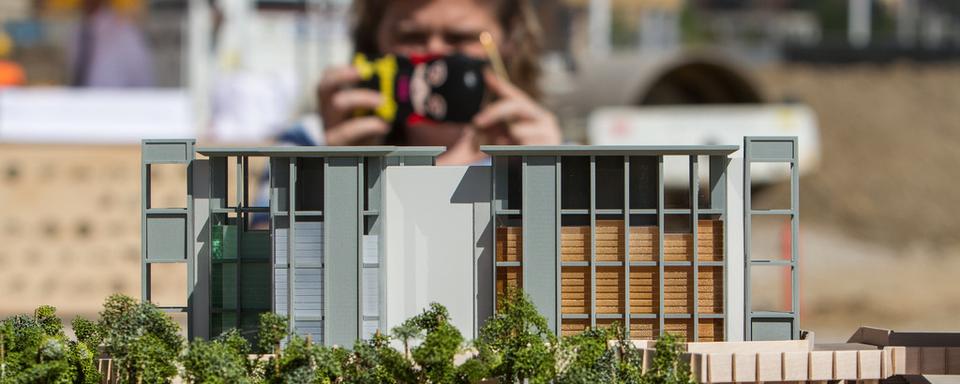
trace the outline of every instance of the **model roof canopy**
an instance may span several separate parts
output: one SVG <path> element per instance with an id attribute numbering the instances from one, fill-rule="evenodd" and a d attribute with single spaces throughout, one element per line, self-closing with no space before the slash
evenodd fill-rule
<path id="1" fill-rule="evenodd" d="M 436 156 L 444 152 L 446 148 L 441 146 L 429 147 L 368 146 L 292 146 L 290 147 L 205 147 L 197 149 L 197 153 L 211 157 L 236 156 L 300 157 L 346 157 L 369 156 Z"/>
<path id="2" fill-rule="evenodd" d="M 546 155 L 611 155 L 615 156 L 624 155 L 636 156 L 687 155 L 728 155 L 737 151 L 739 147 L 735 145 L 679 146 L 606 146 L 571 145 L 547 146 L 526 146 L 492 145 L 490 146 L 481 146 L 481 151 L 493 156 Z"/>

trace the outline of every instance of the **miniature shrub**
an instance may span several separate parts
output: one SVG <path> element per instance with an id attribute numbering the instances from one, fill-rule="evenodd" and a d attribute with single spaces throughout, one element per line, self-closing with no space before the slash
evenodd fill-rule
<path id="1" fill-rule="evenodd" d="M 627 337 L 628 332 L 625 328 L 617 327 L 612 329 L 616 331 L 617 341 L 613 350 L 616 354 L 617 360 L 616 365 L 618 381 L 622 383 L 642 383 L 644 375 L 642 369 L 644 357 L 643 351 L 634 345 Z"/>
<path id="2" fill-rule="evenodd" d="M 447 309 L 438 303 L 431 303 L 429 309 L 419 315 L 407 320 L 425 334 L 423 342 L 412 350 L 413 361 L 420 367 L 420 382 L 445 383 L 454 381 L 456 374 L 456 367 L 454 363 L 454 358 L 462 349 L 464 339 L 458 329 L 449 322 L 449 313 Z"/>
<path id="3" fill-rule="evenodd" d="M 64 334 L 61 320 L 56 315 L 56 309 L 50 305 L 37 308 L 32 317 L 28 315 L 17 315 L 0 322 L 0 383 L 99 383 L 100 377 L 94 362 L 95 357 L 90 348 L 82 342 L 69 340 Z"/>
<path id="4" fill-rule="evenodd" d="M 689 365 L 683 361 L 680 340 L 667 334 L 657 341 L 655 355 L 647 372 L 642 372 L 644 353 L 628 341 L 626 330 L 617 325 L 604 329 L 591 329 L 577 335 L 558 339 L 523 292 L 512 292 L 500 303 L 500 311 L 484 324 L 476 341 L 468 343 L 452 323 L 448 310 L 436 303 L 392 330 L 393 337 L 378 332 L 370 340 L 358 340 L 351 349 L 319 345 L 306 338 L 290 334 L 286 317 L 268 313 L 261 316 L 256 348 L 234 328 L 210 340 L 194 340 L 183 350 L 184 342 L 175 323 L 155 307 L 120 295 L 112 296 L 105 302 L 100 322 L 95 323 L 78 317 L 72 323 L 78 340 L 68 340 L 54 307 L 40 307 L 32 315 L 16 315 L 0 322 L 0 383 L 99 383 L 101 378 L 95 364 L 98 345 L 102 345 L 121 370 L 119 380 L 123 383 L 166 383 L 178 374 L 187 383 L 238 383 L 242 384 L 289 383 L 475 383 L 493 379 L 503 383 L 551 383 L 692 384 Z M 468 352 L 474 355 L 458 366 L 455 357 Z M 264 354 L 250 355 L 253 351 L 272 352 L 267 361 Z"/>
<path id="5" fill-rule="evenodd" d="M 231 340 L 219 338 L 211 341 L 197 340 L 190 343 L 188 350 L 182 359 L 184 371 L 183 377 L 187 382 L 196 383 L 224 384 L 229 383 L 252 383 L 251 373 L 248 369 L 248 356 L 241 351 L 242 347 L 238 350 L 238 345 L 231 344 Z"/>
<path id="6" fill-rule="evenodd" d="M 132 383 L 160 383 L 169 382 L 178 372 L 174 360 L 177 353 L 170 354 L 175 351 L 163 342 L 160 338 L 153 334 L 148 333 L 133 339 L 125 346 L 123 359 L 117 359 L 122 371 L 127 371 L 127 376 L 121 376 L 121 382 Z"/>
<path id="7" fill-rule="evenodd" d="M 56 316 L 56 308 L 48 305 L 44 305 L 37 308 L 34 315 L 35 320 L 47 335 L 54 336 L 63 335 L 63 329 L 62 322 L 59 317 Z"/>
<path id="8" fill-rule="evenodd" d="M 89 320 L 84 318 L 76 317 L 71 323 L 71 325 L 78 341 L 89 347 L 91 351 L 95 352 L 98 347 L 102 344 L 103 338 L 103 331 L 98 324 Z"/>
<path id="9" fill-rule="evenodd" d="M 278 371 L 270 376 L 270 383 L 330 383 L 342 376 L 342 369 L 343 359 L 335 352 L 336 348 L 330 348 L 313 343 L 308 339 L 295 335 L 291 335 L 277 362 Z"/>
<path id="10" fill-rule="evenodd" d="M 456 378 L 456 382 L 461 383 L 478 383 L 490 377 L 490 370 L 488 364 L 479 359 L 469 359 L 459 366 L 457 367 Z"/>
<path id="11" fill-rule="evenodd" d="M 81 341 L 71 343 L 69 360 L 74 364 L 75 376 L 74 383 L 93 384 L 99 384 L 101 381 L 101 375 L 95 363 L 97 357 L 96 353 L 97 347 L 92 347 Z"/>
<path id="12" fill-rule="evenodd" d="M 259 321 L 259 325 L 257 341 L 260 353 L 272 353 L 277 354 L 282 341 L 288 334 L 288 321 L 286 317 L 270 312 L 260 313 Z"/>
<path id="13" fill-rule="evenodd" d="M 614 337 L 616 333 L 613 327 L 605 329 L 599 328 L 587 330 L 577 335 L 564 337 L 561 343 L 561 348 L 558 358 L 562 367 L 556 380 L 557 384 L 578 383 L 596 383 L 600 382 L 609 383 L 616 382 L 617 370 L 617 362 L 614 351 L 608 347 L 608 341 Z"/>
<path id="14" fill-rule="evenodd" d="M 555 371 L 557 338 L 549 328 L 545 319 L 541 316 L 525 294 L 518 290 L 509 293 L 500 304 L 500 310 L 486 322 L 479 332 L 479 337 L 474 343 L 479 353 L 477 358 L 487 366 L 491 376 L 502 382 L 521 382 L 525 380 L 535 383 L 546 383 L 555 377 Z"/>
<path id="15" fill-rule="evenodd" d="M 262 369 L 259 358 L 254 360 L 250 358 L 253 349 L 247 339 L 241 333 L 239 329 L 233 328 L 224 332 L 213 340 L 222 344 L 229 348 L 238 356 L 243 357 L 243 367 L 249 377 L 259 377 L 262 373 Z"/>
<path id="16" fill-rule="evenodd" d="M 681 384 L 693 383 L 688 363 L 682 361 L 681 356 L 682 352 L 679 340 L 676 336 L 665 334 L 658 339 L 656 345 L 655 354 L 650 368 L 643 377 L 642 383 L 647 384 Z"/>
<path id="17" fill-rule="evenodd" d="M 342 382 L 360 384 L 391 383 L 416 383 L 416 373 L 410 360 L 405 357 L 398 351 L 390 346 L 390 338 L 377 332 L 370 340 L 360 340 L 355 343 L 353 351 L 345 360 L 343 371 Z"/>
<path id="18" fill-rule="evenodd" d="M 160 383 L 169 382 L 177 373 L 175 362 L 183 347 L 184 341 L 180 335 L 178 325 L 168 316 L 151 303 L 140 303 L 127 296 L 117 294 L 111 296 L 106 300 L 99 324 L 103 331 L 104 343 L 107 352 L 116 362 L 120 370 L 120 382 L 125 383 Z"/>

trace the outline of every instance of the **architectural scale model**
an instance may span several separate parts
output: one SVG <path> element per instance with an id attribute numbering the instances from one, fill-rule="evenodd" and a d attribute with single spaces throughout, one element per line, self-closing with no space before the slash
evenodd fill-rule
<path id="1" fill-rule="evenodd" d="M 812 336 L 800 331 L 797 291 L 798 175 L 796 137 L 746 137 L 742 146 L 481 146 L 490 157 L 489 166 L 435 166 L 441 147 L 300 147 L 196 148 L 193 140 L 145 140 L 142 145 L 142 299 L 151 300 L 151 267 L 158 263 L 186 263 L 188 305 L 162 309 L 188 314 L 188 337 L 208 338 L 232 327 L 253 335 L 260 313 L 272 311 L 288 317 L 290 330 L 328 345 L 352 345 L 355 340 L 389 330 L 436 301 L 449 309 L 453 322 L 466 337 L 475 336 L 485 320 L 495 313 L 497 300 L 510 287 L 522 288 L 558 335 L 573 334 L 589 327 L 622 324 L 641 347 L 667 331 L 685 339 L 695 377 L 702 382 L 844 380 L 879 380 L 902 374 L 919 360 L 896 343 L 885 342 L 814 346 Z M 787 165 L 791 175 L 789 208 L 757 209 L 752 206 L 750 174 L 772 164 Z M 154 164 L 181 164 L 187 168 L 187 207 L 151 207 L 150 171 Z M 789 222 L 790 246 L 788 257 L 770 259 L 755 257 L 750 250 L 755 216 L 781 216 Z M 789 310 L 761 311 L 752 302 L 751 275 L 758 268 L 780 269 L 790 291 Z M 687 179 L 672 180 L 664 164 L 685 166 Z M 251 174 L 251 164 L 267 164 L 268 175 Z M 685 184 L 687 194 L 678 198 L 669 185 Z M 250 192 L 264 186 L 256 202 Z"/>
<path id="2" fill-rule="evenodd" d="M 436 301 L 449 308 L 454 321 L 464 334 L 474 335 L 508 287 L 523 288 L 558 335 L 575 333 L 588 327 L 620 323 L 628 328 L 633 339 L 654 339 L 663 332 L 676 333 L 691 341 L 798 340 L 797 311 L 775 313 L 749 311 L 750 269 L 763 263 L 788 268 L 795 274 L 795 252 L 789 261 L 750 260 L 749 240 L 750 216 L 760 214 L 786 215 L 797 226 L 796 179 L 791 210 L 751 211 L 747 168 L 758 162 L 796 163 L 796 141 L 792 138 L 747 138 L 742 156 L 738 146 L 691 146 L 687 147 L 493 146 L 481 148 L 491 157 L 491 166 L 434 166 L 435 158 L 444 148 L 400 147 L 334 147 L 194 148 L 193 141 L 145 141 L 143 145 L 144 204 L 143 219 L 143 295 L 150 299 L 150 268 L 152 263 L 187 262 L 189 306 L 169 310 L 188 312 L 191 336 L 207 337 L 232 327 L 253 332 L 259 312 L 274 311 L 290 318 L 291 330 L 330 344 L 347 344 L 380 330 L 387 330 Z M 149 176 L 152 163 L 185 163 L 189 174 L 187 207 L 161 208 L 149 206 Z M 262 207 L 251 203 L 250 162 L 260 156 L 269 164 L 269 198 Z M 667 199 L 663 168 L 670 160 L 687 166 L 687 197 Z"/>

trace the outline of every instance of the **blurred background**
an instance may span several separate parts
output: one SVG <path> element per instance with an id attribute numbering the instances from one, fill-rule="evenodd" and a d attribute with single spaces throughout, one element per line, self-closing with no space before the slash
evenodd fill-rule
<path id="1" fill-rule="evenodd" d="M 558 115 L 568 141 L 595 144 L 738 144 L 743 135 L 797 135 L 801 142 L 801 327 L 817 332 L 818 340 L 843 341 L 861 324 L 897 329 L 947 330 L 960 328 L 960 294 L 955 277 L 960 271 L 960 220 L 955 209 L 960 199 L 960 46 L 960 1 L 937 0 L 534 0 L 546 41 L 543 86 L 546 105 Z M 0 318 L 52 303 L 66 316 L 95 316 L 105 297 L 114 292 L 140 296 L 139 139 L 197 137 L 201 143 L 266 143 L 281 130 L 315 112 L 314 88 L 325 67 L 347 64 L 353 52 L 348 34 L 350 0 L 5 0 L 0 3 Z M 789 201 L 783 172 L 762 169 L 755 177 L 755 200 L 770 207 Z M 184 205 L 184 169 L 154 169 L 153 184 L 164 191 L 153 197 L 168 206 Z M 183 270 L 154 271 L 156 297 L 171 304 L 185 301 Z M 757 225 L 755 252 L 777 256 L 784 247 L 782 222 Z M 759 306 L 784 305 L 783 275 L 755 276 Z"/>

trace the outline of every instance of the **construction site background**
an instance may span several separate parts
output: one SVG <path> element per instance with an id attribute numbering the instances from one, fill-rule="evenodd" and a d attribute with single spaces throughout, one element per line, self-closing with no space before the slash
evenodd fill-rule
<path id="1" fill-rule="evenodd" d="M 604 43 L 589 32 L 604 21 L 589 17 L 597 1 L 540 1 L 540 16 L 551 37 L 547 42 L 550 63 L 575 64 L 573 57 L 599 51 L 631 51 L 638 55 L 655 55 L 686 47 L 709 45 L 740 58 L 769 101 L 805 102 L 817 113 L 822 154 L 819 168 L 801 178 L 801 327 L 817 332 L 818 340 L 840 341 L 862 324 L 892 329 L 955 330 L 960 328 L 960 294 L 954 277 L 960 270 L 960 216 L 954 211 L 960 195 L 956 168 L 960 155 L 960 65 L 956 54 L 960 39 L 957 3 L 934 1 L 866 1 L 874 11 L 865 28 L 851 12 L 862 0 L 805 2 L 816 6 L 799 6 L 790 1 L 606 1 L 606 7 L 625 10 L 605 22 L 613 31 Z M 0 130 L 0 317 L 29 311 L 41 304 L 56 305 L 64 316 L 95 317 L 105 297 L 116 292 L 140 296 L 139 147 L 136 143 L 75 145 L 55 140 L 32 142 L 4 141 Z M 71 83 L 65 47 L 50 42 L 70 40 L 80 1 L 5 1 L 0 7 L 3 34 L 15 44 L 1 58 L 22 65 L 28 86 L 63 86 Z M 191 60 L 183 55 L 191 35 L 185 16 L 191 1 L 112 1 L 146 32 L 155 69 L 153 83 L 156 88 L 193 89 Z M 324 65 L 347 59 L 342 20 L 318 28 L 319 38 L 307 37 L 289 45 L 324 43 L 315 60 L 287 59 L 280 68 L 288 74 L 277 83 L 293 85 L 278 92 L 291 100 L 277 121 L 288 120 L 309 105 L 312 85 Z M 345 12 L 348 2 L 260 1 L 276 20 L 311 8 L 331 19 Z M 156 298 L 162 302 L 183 303 L 185 281 L 181 270 L 154 272 Z M 155 184 L 164 191 L 153 198 L 175 204 L 183 199 L 185 170 L 172 168 L 155 170 Z M 236 69 L 231 55 L 251 55 L 242 42 L 233 54 L 228 45 L 212 54 L 211 71 Z M 756 227 L 767 232 L 755 252 L 776 254 L 781 248 L 778 223 Z M 864 60 L 838 53 L 837 62 L 829 62 L 831 48 L 839 42 L 877 53 Z M 772 204 L 785 202 L 787 190 L 782 184 L 757 190 L 757 201 Z M 757 283 L 769 285 L 759 300 L 778 301 L 779 276 L 759 277 Z M 192 100 L 207 108 L 194 118 L 206 122 L 199 130 L 212 129 L 209 101 Z M 915 14 L 905 22 L 892 17 L 890 9 Z M 252 58 L 247 68 L 268 69 L 270 64 Z M 915 52 L 918 46 L 929 47 L 926 57 Z M 829 3 L 842 4 L 832 13 Z"/>

